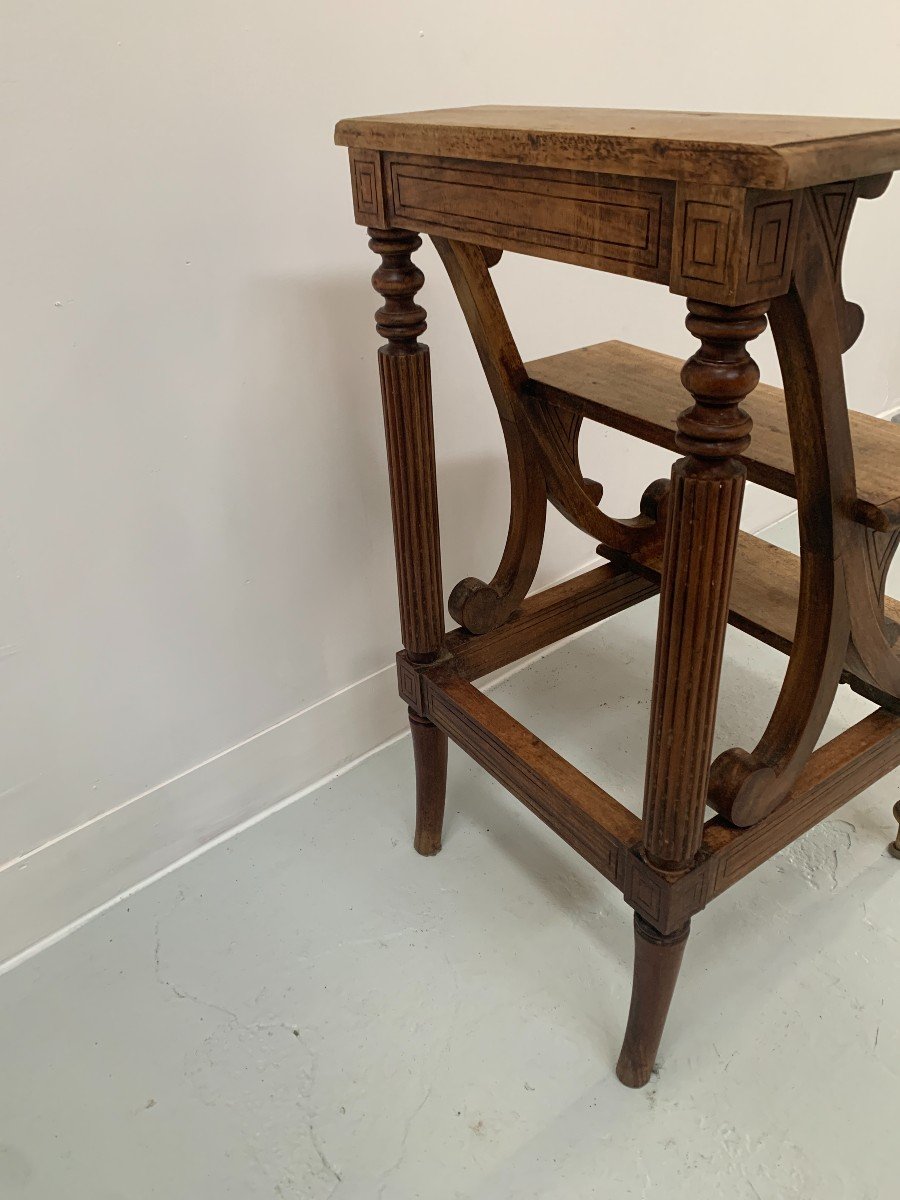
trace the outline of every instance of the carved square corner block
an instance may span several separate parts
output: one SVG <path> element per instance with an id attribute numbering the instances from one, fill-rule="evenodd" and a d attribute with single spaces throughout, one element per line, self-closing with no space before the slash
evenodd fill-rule
<path id="1" fill-rule="evenodd" d="M 396 657 L 399 696 L 420 715 L 424 715 L 424 699 L 422 675 L 408 660 L 405 653 L 401 651 Z"/>
<path id="2" fill-rule="evenodd" d="M 676 293 L 725 304 L 738 305 L 782 294 L 789 287 L 799 207 L 799 193 L 762 192 L 730 187 L 700 188 L 696 185 L 679 186 L 676 203 L 670 288 Z"/>
<path id="3" fill-rule="evenodd" d="M 353 148 L 349 153 L 354 210 L 357 223 L 364 225 L 384 228 L 386 209 L 382 161 L 380 152 Z"/>

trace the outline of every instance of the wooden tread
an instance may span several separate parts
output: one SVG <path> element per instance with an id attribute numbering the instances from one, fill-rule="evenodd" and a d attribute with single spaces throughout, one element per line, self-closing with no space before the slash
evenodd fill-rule
<path id="1" fill-rule="evenodd" d="M 340 121 L 335 130 L 335 143 L 356 148 L 553 168 L 616 172 L 632 177 L 693 180 L 702 183 L 785 190 L 877 174 L 900 168 L 900 124 L 897 120 L 591 108 L 488 105 L 351 118 Z"/>
<path id="2" fill-rule="evenodd" d="M 796 629 L 800 576 L 800 560 L 797 555 L 743 532 L 739 536 L 729 610 L 729 624 L 784 653 L 790 654 Z M 661 569 L 661 550 L 633 565 L 654 582 L 658 581 Z M 890 622 L 900 626 L 900 601 L 887 597 L 885 601 L 885 615 Z M 846 682 L 857 683 L 856 678 L 848 671 Z"/>
<path id="3" fill-rule="evenodd" d="M 674 451 L 676 418 L 690 401 L 680 382 L 681 361 L 676 358 L 618 341 L 610 341 L 526 363 L 530 393 L 548 402 L 581 412 L 585 417 Z M 855 519 L 869 527 L 883 532 L 900 525 L 900 427 L 866 414 L 850 412 L 850 422 L 856 462 L 858 500 Z M 754 423 L 751 445 L 743 459 L 751 481 L 786 495 L 797 497 L 783 390 L 761 383 L 744 404 Z"/>

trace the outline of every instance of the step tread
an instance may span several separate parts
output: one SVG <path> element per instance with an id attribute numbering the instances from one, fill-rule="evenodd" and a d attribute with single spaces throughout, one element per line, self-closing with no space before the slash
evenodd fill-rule
<path id="1" fill-rule="evenodd" d="M 576 407 L 590 418 L 673 451 L 676 419 L 690 401 L 680 382 L 681 360 L 620 341 L 608 341 L 526 363 L 530 392 L 548 401 Z M 856 461 L 858 502 L 856 516 L 861 523 L 881 531 L 900 525 L 900 425 L 851 410 L 850 423 Z M 797 495 L 783 390 L 761 383 L 744 404 L 755 422 L 750 447 L 744 458 L 750 480 L 790 497 Z"/>
<path id="2" fill-rule="evenodd" d="M 796 629 L 800 575 L 800 560 L 797 555 L 751 534 L 740 532 L 730 600 L 729 620 L 731 624 L 783 652 L 790 652 Z M 640 566 L 658 575 L 661 569 L 661 551 L 643 556 Z M 885 615 L 891 621 L 900 625 L 900 601 L 887 597 L 885 601 Z"/>

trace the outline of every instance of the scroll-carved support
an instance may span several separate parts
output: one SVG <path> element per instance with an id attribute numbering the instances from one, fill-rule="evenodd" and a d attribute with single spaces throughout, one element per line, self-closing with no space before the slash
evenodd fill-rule
<path id="1" fill-rule="evenodd" d="M 876 582 L 869 553 L 871 533 L 851 520 L 856 500 L 855 469 L 840 356 L 862 328 L 862 311 L 844 299 L 839 272 L 846 236 L 856 197 L 880 194 L 887 182 L 884 176 L 814 189 L 804 198 L 791 291 L 772 302 L 770 316 L 784 383 L 793 452 L 800 522 L 801 576 L 797 624 L 785 680 L 767 729 L 753 752 L 732 748 L 717 759 L 711 771 L 709 803 L 735 824 L 748 827 L 764 817 L 782 802 L 815 748 L 830 711 L 845 665 L 869 679 L 879 696 L 900 694 L 900 660 L 891 651 L 883 616 L 883 582 Z"/>
<path id="2" fill-rule="evenodd" d="M 842 264 L 847 235 L 857 200 L 861 198 L 877 198 L 886 190 L 891 178 L 890 173 L 860 179 L 831 183 L 811 189 L 810 195 L 817 214 L 820 228 L 824 238 L 830 267 L 837 320 L 840 333 L 840 349 L 843 353 L 857 341 L 864 325 L 864 313 L 859 305 L 844 298 L 842 281 Z"/>
<path id="3" fill-rule="evenodd" d="M 659 487 L 655 482 L 642 498 L 640 515 L 630 518 L 612 518 L 596 507 L 603 495 L 602 486 L 582 475 L 571 430 L 566 424 L 566 415 L 554 406 L 533 400 L 529 408 L 531 426 L 540 451 L 547 482 L 548 495 L 555 508 L 575 525 L 613 551 L 637 555 L 660 543 L 664 534 L 658 515 Z"/>
<path id="4" fill-rule="evenodd" d="M 578 459 L 578 436 L 582 419 L 562 414 L 555 407 L 532 400 L 527 391 L 527 376 L 488 271 L 497 256 L 477 246 L 436 237 L 432 238 L 446 268 L 463 311 L 500 416 L 509 462 L 511 502 L 509 531 L 500 564 L 490 584 L 469 576 L 454 587 L 448 604 L 452 617 L 472 633 L 484 633 L 502 624 L 521 603 L 535 577 L 543 542 L 547 499 L 578 528 L 617 551 L 635 553 L 661 541 L 662 529 L 657 507 L 660 495 L 658 484 L 648 490 L 637 517 L 621 520 L 608 517 L 597 507 L 604 493 L 601 484 L 584 477 Z"/>
<path id="5" fill-rule="evenodd" d="M 689 301 L 688 329 L 702 342 L 699 350 L 684 366 L 681 379 L 696 401 L 678 420 L 677 445 L 688 455 L 673 466 L 661 584 L 660 611 L 644 805 L 644 854 L 658 868 L 676 871 L 689 867 L 700 845 L 728 607 L 746 470 L 738 458 L 749 444 L 752 422 L 739 404 L 758 383 L 759 371 L 746 350 L 746 343 L 766 329 L 765 302 L 730 308 L 712 303 Z"/>
<path id="6" fill-rule="evenodd" d="M 444 625 L 429 349 L 417 340 L 425 329 L 426 311 L 414 301 L 425 279 L 410 258 L 421 245 L 421 238 L 410 232 L 369 228 L 370 246 L 383 260 L 372 277 L 373 287 L 386 301 L 376 314 L 376 329 L 387 340 L 378 353 L 390 487 L 402 639 L 410 660 L 424 664 L 438 657 L 444 642 Z M 416 768 L 417 818 L 415 845 L 421 854 L 434 854 L 439 848 L 446 783 L 447 736 L 411 708 L 410 717 Z"/>
<path id="7" fill-rule="evenodd" d="M 510 482 L 510 519 L 505 546 L 498 568 L 489 584 L 470 576 L 453 587 L 448 607 L 455 620 L 472 633 L 484 633 L 502 624 L 522 602 L 534 580 L 542 550 L 546 516 L 546 489 L 536 447 L 522 405 L 525 370 L 488 272 L 489 264 L 496 262 L 499 255 L 474 246 L 437 237 L 433 239 L 452 283 L 465 316 L 499 414 L 507 452 Z"/>

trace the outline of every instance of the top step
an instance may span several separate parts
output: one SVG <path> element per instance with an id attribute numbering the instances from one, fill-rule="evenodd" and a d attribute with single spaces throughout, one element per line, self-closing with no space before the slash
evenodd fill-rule
<path id="1" fill-rule="evenodd" d="M 691 401 L 680 382 L 681 360 L 619 341 L 610 341 L 526 363 L 530 393 L 546 401 L 582 412 L 588 418 L 675 452 L 676 418 Z M 859 412 L 849 413 L 857 474 L 857 522 L 883 532 L 900 525 L 900 426 Z M 783 390 L 761 383 L 743 404 L 754 420 L 751 444 L 743 458 L 750 481 L 795 498 L 796 489 Z"/>
<path id="2" fill-rule="evenodd" d="M 477 106 L 353 118 L 340 121 L 335 129 L 335 143 L 358 149 L 515 164 L 540 168 L 571 169 L 752 188 L 784 190 L 884 173 L 900 168 L 900 120 L 729 113 L 516 106 Z"/>

